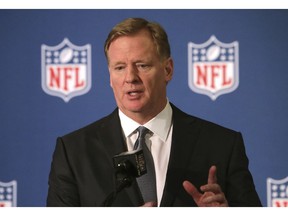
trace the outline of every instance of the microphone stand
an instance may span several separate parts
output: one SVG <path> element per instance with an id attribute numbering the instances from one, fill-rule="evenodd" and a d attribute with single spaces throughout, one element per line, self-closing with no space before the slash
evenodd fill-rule
<path id="1" fill-rule="evenodd" d="M 119 163 L 115 169 L 116 169 L 116 190 L 109 194 L 102 204 L 101 206 L 104 207 L 110 207 L 116 198 L 119 192 L 121 192 L 124 188 L 129 187 L 130 187 L 135 179 L 135 177 L 129 171 L 130 165 L 128 160 L 127 159 L 126 161 Z"/>
<path id="2" fill-rule="evenodd" d="M 143 151 L 142 149 L 140 150 L 136 150 L 128 152 L 124 152 L 114 156 L 113 158 L 115 171 L 116 183 L 116 190 L 110 194 L 108 196 L 104 201 L 101 206 L 105 206 L 106 207 L 111 206 L 120 191 L 127 187 L 130 187 L 132 184 L 136 179 L 136 177 L 139 177 L 147 173 L 146 164 Z"/>

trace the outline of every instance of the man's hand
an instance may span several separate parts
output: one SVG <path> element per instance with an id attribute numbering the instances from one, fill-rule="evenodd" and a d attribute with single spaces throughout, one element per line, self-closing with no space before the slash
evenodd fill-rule
<path id="1" fill-rule="evenodd" d="M 228 203 L 225 196 L 220 187 L 217 183 L 216 170 L 216 166 L 211 166 L 208 177 L 208 182 L 207 184 L 200 187 L 200 189 L 203 193 L 199 192 L 195 186 L 190 182 L 189 181 L 185 181 L 183 182 L 183 186 L 187 193 L 191 195 L 194 200 L 199 207 L 228 207 Z"/>

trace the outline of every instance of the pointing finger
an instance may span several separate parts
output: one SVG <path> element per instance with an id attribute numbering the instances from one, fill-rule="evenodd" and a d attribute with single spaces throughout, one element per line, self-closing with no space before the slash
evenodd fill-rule
<path id="1" fill-rule="evenodd" d="M 209 171 L 208 180 L 208 184 L 213 184 L 217 183 L 216 168 L 216 166 L 214 165 L 210 167 Z"/>

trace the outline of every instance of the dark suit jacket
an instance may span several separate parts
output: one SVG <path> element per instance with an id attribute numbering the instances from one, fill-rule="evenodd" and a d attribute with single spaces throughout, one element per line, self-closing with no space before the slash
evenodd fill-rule
<path id="1" fill-rule="evenodd" d="M 218 182 L 226 196 L 230 206 L 261 206 L 251 175 L 248 169 L 248 162 L 241 134 L 226 128 L 186 114 L 171 104 L 173 111 L 173 130 L 171 151 L 166 180 L 161 206 L 196 206 L 191 196 L 186 193 L 182 186 L 183 180 L 188 180 L 198 187 L 207 183 L 209 168 L 213 165 L 217 165 L 217 176 Z M 108 195 L 115 190 L 115 178 L 112 157 L 117 154 L 128 150 L 123 137 L 117 108 L 113 113 L 102 119 L 88 126 L 57 139 L 57 143 L 53 158 L 49 179 L 49 188 L 47 200 L 47 206 L 100 206 Z M 137 190 L 138 186 L 135 182 L 131 187 L 123 189 L 118 195 L 111 206 L 138 206 Z"/>

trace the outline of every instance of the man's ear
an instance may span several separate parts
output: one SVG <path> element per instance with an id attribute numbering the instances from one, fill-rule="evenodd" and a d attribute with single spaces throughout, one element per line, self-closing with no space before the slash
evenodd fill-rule
<path id="1" fill-rule="evenodd" d="M 168 82 L 172 79 L 174 70 L 174 65 L 173 60 L 171 57 L 167 59 L 165 63 L 165 69 L 164 67 L 166 77 L 166 81 Z"/>
<path id="2" fill-rule="evenodd" d="M 111 76 L 110 71 L 108 66 L 109 76 L 110 87 L 113 89 L 113 85 L 111 80 Z"/>

